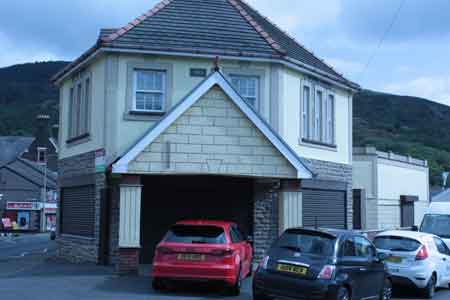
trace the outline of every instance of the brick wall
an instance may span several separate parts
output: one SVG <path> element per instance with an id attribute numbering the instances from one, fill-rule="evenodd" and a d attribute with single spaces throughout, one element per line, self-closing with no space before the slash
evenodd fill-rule
<path id="1" fill-rule="evenodd" d="M 80 186 L 90 184 L 95 185 L 96 192 L 95 199 L 95 218 L 94 237 L 90 238 L 73 235 L 67 235 L 60 231 L 59 221 L 57 230 L 58 234 L 57 240 L 58 250 L 58 255 L 63 258 L 73 262 L 89 262 L 98 263 L 98 252 L 100 237 L 100 208 L 102 189 L 106 188 L 106 175 L 103 173 L 95 173 L 95 152 L 88 152 L 83 154 L 59 160 L 58 165 L 59 174 L 58 181 L 59 200 L 61 200 L 61 188 L 68 185 L 76 186 L 78 181 Z M 59 210 L 56 218 L 60 218 Z M 58 203 L 58 207 L 61 207 L 61 203 Z"/>
<path id="2" fill-rule="evenodd" d="M 319 160 L 305 159 L 305 160 L 308 165 L 317 176 L 316 179 L 327 180 L 345 182 L 347 185 L 346 202 L 347 200 L 347 225 L 349 229 L 353 229 L 353 202 L 352 179 L 352 165 L 333 163 L 335 162 L 323 161 Z"/>
<path id="3" fill-rule="evenodd" d="M 292 166 L 239 109 L 219 88 L 213 88 L 181 116 L 131 163 L 128 168 L 130 172 L 152 174 L 177 173 L 258 176 L 282 178 L 296 178 L 296 171 Z"/>

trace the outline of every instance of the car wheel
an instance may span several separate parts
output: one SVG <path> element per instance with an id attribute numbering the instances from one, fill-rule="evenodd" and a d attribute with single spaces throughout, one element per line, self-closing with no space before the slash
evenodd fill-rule
<path id="1" fill-rule="evenodd" d="M 390 280 L 388 279 L 386 279 L 384 283 L 384 284 L 381 296 L 380 295 L 380 300 L 391 300 L 392 296 L 392 284 Z"/>
<path id="2" fill-rule="evenodd" d="M 340 287 L 337 294 L 337 300 L 351 300 L 348 289 L 344 287 Z"/>
<path id="3" fill-rule="evenodd" d="M 229 292 L 230 295 L 233 296 L 239 296 L 240 294 L 241 287 L 242 283 L 241 268 L 240 266 L 238 274 L 236 281 L 234 285 L 230 287 Z"/>
<path id="4" fill-rule="evenodd" d="M 162 280 L 158 278 L 154 278 L 152 281 L 152 287 L 154 291 L 161 291 L 165 288 L 164 284 Z"/>
<path id="5" fill-rule="evenodd" d="M 428 282 L 427 286 L 422 290 L 422 293 L 424 297 L 428 299 L 432 299 L 433 298 L 435 294 L 436 284 L 436 277 L 437 276 L 433 275 L 432 276 Z"/>
<path id="6" fill-rule="evenodd" d="M 273 299 L 267 296 L 255 293 L 253 293 L 253 300 L 271 300 Z"/>

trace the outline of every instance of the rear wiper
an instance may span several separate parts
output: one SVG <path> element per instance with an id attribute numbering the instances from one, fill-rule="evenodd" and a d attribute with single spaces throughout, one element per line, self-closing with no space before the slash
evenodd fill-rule
<path id="1" fill-rule="evenodd" d="M 203 241 L 193 241 L 190 243 L 195 244 L 207 244 L 207 242 Z"/>
<path id="2" fill-rule="evenodd" d="M 301 248 L 299 247 L 286 245 L 284 246 L 280 246 L 280 248 L 288 249 L 294 251 L 298 252 L 302 252 Z"/>
<path id="3" fill-rule="evenodd" d="M 408 249 L 402 248 L 392 248 L 388 250 L 392 251 L 410 251 Z"/>

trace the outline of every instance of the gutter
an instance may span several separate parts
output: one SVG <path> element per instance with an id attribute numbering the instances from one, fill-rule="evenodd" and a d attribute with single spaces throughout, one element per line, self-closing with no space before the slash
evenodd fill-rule
<path id="1" fill-rule="evenodd" d="M 124 53 L 147 54 L 188 57 L 199 58 L 209 58 L 214 59 L 219 55 L 211 54 L 199 54 L 187 52 L 176 52 L 149 50 L 127 49 L 104 47 L 97 48 L 97 44 L 79 58 L 55 75 L 51 80 L 54 84 L 59 85 L 62 81 L 73 73 L 80 69 L 97 57 L 101 53 Z M 288 57 L 280 58 L 267 58 L 243 56 L 224 55 L 219 58 L 229 60 L 247 61 L 273 63 L 278 63 L 290 68 L 317 78 L 323 81 L 350 91 L 354 93 L 359 91 L 360 87 L 356 83 L 350 82 L 346 84 L 338 80 L 332 75 Z M 74 64 L 76 66 L 69 70 Z"/>

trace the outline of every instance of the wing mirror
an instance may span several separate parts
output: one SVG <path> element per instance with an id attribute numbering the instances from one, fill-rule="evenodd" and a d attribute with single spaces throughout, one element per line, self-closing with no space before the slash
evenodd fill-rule
<path id="1" fill-rule="evenodd" d="M 415 232 L 419 231 L 419 229 L 417 225 L 413 225 L 411 229 L 413 230 L 411 231 L 417 231 Z"/>
<path id="2" fill-rule="evenodd" d="M 385 261 L 387 258 L 388 257 L 386 253 L 378 252 L 377 255 L 377 259 L 380 261 Z"/>

